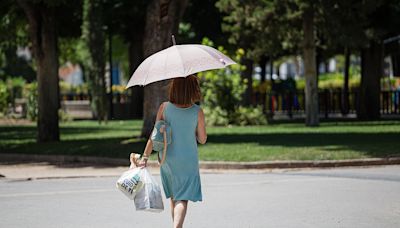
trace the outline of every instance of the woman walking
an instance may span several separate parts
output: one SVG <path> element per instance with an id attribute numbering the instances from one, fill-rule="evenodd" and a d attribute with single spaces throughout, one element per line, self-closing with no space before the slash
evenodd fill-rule
<path id="1" fill-rule="evenodd" d="M 201 97 L 199 82 L 196 76 L 192 75 L 185 78 L 175 78 L 171 80 L 169 91 L 169 101 L 161 104 L 157 114 L 156 121 L 161 120 L 168 122 L 171 128 L 172 136 L 172 141 L 167 148 L 166 158 L 160 169 L 163 188 L 166 198 L 170 198 L 171 210 L 174 228 L 182 228 L 188 205 L 188 201 L 196 202 L 197 201 L 202 201 L 201 180 L 200 182 L 197 142 L 203 144 L 205 143 L 207 138 L 205 124 L 205 120 L 203 110 L 194 103 L 200 101 Z M 149 138 L 139 166 L 146 167 L 148 158 L 152 151 L 152 143 Z"/>

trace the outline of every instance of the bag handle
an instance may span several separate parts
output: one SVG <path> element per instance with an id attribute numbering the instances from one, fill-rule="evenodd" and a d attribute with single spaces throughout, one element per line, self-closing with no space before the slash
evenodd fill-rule
<path id="1" fill-rule="evenodd" d="M 163 135 L 163 141 L 164 143 L 163 154 L 161 161 L 159 157 L 159 152 L 157 156 L 158 160 L 160 166 L 162 166 L 162 165 L 164 162 L 166 157 L 167 149 L 167 132 L 165 128 L 165 124 L 164 126 Z"/>
<path id="2" fill-rule="evenodd" d="M 163 155 L 161 161 L 159 157 L 159 153 L 158 151 L 157 157 L 160 167 L 164 162 L 166 157 L 167 149 L 167 132 L 166 127 L 164 124 L 163 135 L 163 143 L 164 141 Z M 165 108 L 165 105 L 163 105 L 162 115 L 161 115 L 163 120 L 165 121 L 165 116 L 164 112 Z"/>

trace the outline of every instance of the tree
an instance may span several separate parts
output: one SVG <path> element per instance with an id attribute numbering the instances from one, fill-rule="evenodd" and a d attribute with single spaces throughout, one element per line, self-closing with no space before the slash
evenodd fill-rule
<path id="1" fill-rule="evenodd" d="M 232 44 L 237 45 L 246 50 L 245 55 L 241 60 L 241 64 L 245 66 L 245 69 L 241 72 L 242 79 L 246 85 L 246 89 L 243 95 L 242 103 L 246 106 L 251 104 L 253 82 L 252 78 L 254 62 L 264 57 L 266 52 L 270 55 L 275 54 L 275 50 L 281 48 L 281 42 L 279 42 L 274 38 L 279 36 L 277 32 L 272 36 L 272 26 L 276 24 L 277 19 L 271 11 L 271 2 L 267 2 L 267 1 L 254 3 L 254 1 L 240 1 L 236 0 L 232 1 L 228 0 L 219 0 L 216 4 L 217 8 L 223 13 L 228 15 L 223 17 L 222 30 L 230 34 L 229 41 Z M 269 18 L 268 22 L 270 26 L 266 26 L 263 23 L 266 18 Z M 268 36 L 268 40 L 263 38 Z"/>
<path id="2" fill-rule="evenodd" d="M 106 15 L 107 27 L 112 28 L 112 34 L 121 37 L 123 41 L 127 44 L 128 48 L 129 76 L 131 76 L 136 69 L 143 60 L 143 41 L 146 12 L 146 8 L 149 3 L 145 0 L 134 1 L 128 0 L 114 0 L 105 2 L 106 9 L 105 11 Z M 144 91 L 143 87 L 136 86 L 129 89 L 131 93 L 133 114 L 135 118 L 142 118 L 143 114 L 143 95 Z"/>
<path id="3" fill-rule="evenodd" d="M 368 40 L 368 44 L 361 49 L 362 73 L 359 101 L 359 108 L 357 114 L 359 119 L 368 120 L 375 120 L 380 118 L 380 80 L 383 75 L 383 41 L 388 38 L 398 35 L 398 29 L 400 26 L 400 3 L 396 0 L 376 0 L 364 4 L 367 13 L 368 19 L 364 30 L 367 35 Z"/>
<path id="4" fill-rule="evenodd" d="M 187 7 L 183 16 L 179 31 L 181 32 L 177 40 L 180 43 L 202 43 L 203 38 L 207 37 L 211 40 L 218 46 L 220 45 L 224 47 L 229 51 L 236 52 L 236 47 L 228 42 L 229 34 L 223 33 L 221 25 L 223 22 L 223 17 L 228 15 L 221 13 L 219 9 L 216 6 L 217 0 L 203 0 L 201 1 L 189 1 Z M 207 20 L 202 20 L 198 18 L 207 18 Z"/>
<path id="5" fill-rule="evenodd" d="M 243 83 L 246 84 L 245 90 L 242 96 L 242 104 L 248 107 L 251 103 L 252 92 L 252 86 L 253 82 L 252 78 L 254 61 L 251 51 L 256 49 L 255 45 L 256 36 L 254 32 L 254 29 L 248 21 L 247 19 L 250 15 L 246 3 L 242 3 L 238 1 L 219 0 L 216 4 L 217 8 L 223 13 L 228 14 L 223 17 L 222 31 L 229 32 L 230 36 L 228 41 L 232 44 L 237 45 L 245 50 L 245 55 L 241 59 L 241 63 L 245 68 L 241 71 L 241 75 Z"/>
<path id="6" fill-rule="evenodd" d="M 183 14 L 188 0 L 151 0 L 147 7 L 145 27 L 145 31 L 143 39 L 143 44 L 144 56 L 145 58 L 156 52 L 161 50 L 171 45 L 171 34 L 177 34 L 179 22 Z M 141 136 L 146 138 L 150 135 L 158 109 L 161 103 L 167 100 L 167 87 L 168 81 L 161 81 L 163 82 L 158 82 L 147 85 L 144 89 L 144 115 L 143 119 L 144 121 Z"/>
<path id="7" fill-rule="evenodd" d="M 315 43 L 314 18 L 315 16 L 314 11 L 315 9 L 313 3 L 305 5 L 303 13 L 303 57 L 304 61 L 305 87 L 305 96 L 306 126 L 318 126 L 319 124 L 318 95 L 318 91 L 316 65 L 316 58 L 315 53 L 316 47 Z"/>
<path id="8" fill-rule="evenodd" d="M 95 116 L 100 123 L 102 120 L 107 121 L 109 104 L 108 103 L 106 94 L 105 75 L 105 37 L 103 17 L 103 0 L 85 0 L 83 8 L 83 17 L 82 34 L 85 41 L 88 53 L 86 60 L 86 67 L 88 86 L 91 97 L 91 106 Z"/>
<path id="9" fill-rule="evenodd" d="M 368 47 L 362 49 L 361 60 L 361 78 L 360 93 L 358 114 L 358 118 L 364 120 L 372 120 L 379 119 L 380 115 L 380 85 L 381 87 L 380 79 L 383 74 L 383 46 L 382 42 L 376 41 L 371 41 Z"/>
<path id="10" fill-rule="evenodd" d="M 305 90 L 306 96 L 306 126 L 316 126 L 319 124 L 318 113 L 318 90 L 316 77 L 315 48 L 316 50 L 314 23 L 320 5 L 311 1 L 296 1 L 292 0 L 278 1 L 236 1 L 221 0 L 216 4 L 222 11 L 230 14 L 223 19 L 227 24 L 223 25 L 231 34 L 231 39 L 249 52 L 250 58 L 258 60 L 266 56 L 270 56 L 270 62 L 274 58 L 289 54 L 297 54 L 302 49 L 305 67 L 306 86 Z"/>
<path id="11" fill-rule="evenodd" d="M 5 0 L 0 3 L 0 16 L 1 14 L 0 24 L 0 79 L 6 79 L 6 77 L 18 77 L 22 76 L 26 81 L 31 82 L 36 78 L 36 73 L 32 67 L 32 61 L 22 58 L 17 55 L 17 48 L 20 46 L 28 46 L 28 35 L 26 31 L 26 27 L 27 21 L 23 11 L 17 4 L 10 0 Z"/>
<path id="12" fill-rule="evenodd" d="M 362 63 L 361 82 L 358 99 L 357 115 L 359 119 L 370 120 L 379 118 L 380 108 L 380 79 L 383 73 L 383 40 L 387 38 L 398 34 L 400 6 L 396 0 L 380 0 L 358 1 L 334 0 L 327 0 L 321 2 L 324 12 L 323 17 L 318 27 L 322 29 L 324 34 L 328 41 L 328 46 L 335 48 L 345 55 L 344 85 L 342 101 L 343 105 L 342 113 L 347 115 L 348 109 L 348 85 L 350 52 L 355 53 L 361 53 Z"/>
<path id="13" fill-rule="evenodd" d="M 56 8 L 57 4 L 54 2 L 19 0 L 18 3 L 23 10 L 28 20 L 29 26 L 29 33 L 34 55 L 37 63 L 38 95 L 38 142 L 55 141 L 59 141 L 58 111 L 59 107 L 59 90 L 57 41 L 56 20 Z"/>
<path id="14" fill-rule="evenodd" d="M 343 71 L 344 79 L 342 97 L 341 96 L 342 104 L 341 110 L 343 115 L 349 114 L 349 79 L 350 57 L 352 53 L 357 53 L 359 49 L 368 44 L 367 38 L 364 29 L 366 25 L 371 8 L 370 6 L 366 8 L 365 4 L 361 1 L 331 0 L 321 1 L 324 12 L 323 16 L 319 21 L 318 27 L 322 35 L 326 41 L 326 48 L 332 55 L 340 53 L 345 55 L 344 73 Z M 372 6 L 375 5 L 374 1 L 368 1 Z"/>

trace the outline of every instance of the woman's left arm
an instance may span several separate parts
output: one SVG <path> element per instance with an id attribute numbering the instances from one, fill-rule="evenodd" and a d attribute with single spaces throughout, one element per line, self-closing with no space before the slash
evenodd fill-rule
<path id="1" fill-rule="evenodd" d="M 200 144 L 205 144 L 207 140 L 207 136 L 205 124 L 205 118 L 203 110 L 200 107 L 198 114 L 198 123 L 196 132 L 197 140 Z"/>

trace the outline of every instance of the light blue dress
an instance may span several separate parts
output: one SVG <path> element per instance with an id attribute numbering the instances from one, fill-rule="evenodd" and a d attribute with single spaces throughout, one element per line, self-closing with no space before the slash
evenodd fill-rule
<path id="1" fill-rule="evenodd" d="M 180 108 L 169 102 L 167 102 L 164 111 L 165 120 L 170 124 L 172 135 L 172 142 L 168 145 L 166 159 L 160 169 L 161 176 L 164 192 L 167 198 L 173 197 L 174 201 L 183 200 L 189 200 L 194 202 L 202 200 L 201 184 L 199 172 L 199 166 L 197 144 L 196 136 L 195 132 L 197 127 L 199 106 L 195 104 L 193 106 L 186 108 Z M 162 151 L 159 156 L 162 157 Z"/>

